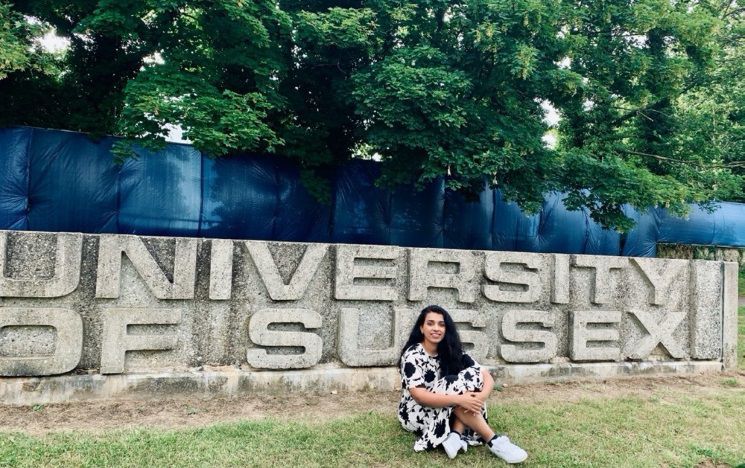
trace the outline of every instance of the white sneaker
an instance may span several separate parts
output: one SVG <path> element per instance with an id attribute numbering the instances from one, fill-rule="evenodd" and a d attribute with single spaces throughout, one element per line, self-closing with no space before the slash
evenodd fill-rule
<path id="1" fill-rule="evenodd" d="M 462 449 L 465 451 L 464 445 L 467 446 L 467 444 L 461 439 L 460 435 L 455 432 L 451 432 L 448 436 L 442 443 L 443 448 L 450 459 L 454 459 L 460 450 Z"/>
<path id="2" fill-rule="evenodd" d="M 488 444 L 490 451 L 494 454 L 502 459 L 506 462 L 512 464 L 521 463 L 527 459 L 528 455 L 526 451 L 511 442 L 509 438 L 503 435 L 492 439 Z"/>

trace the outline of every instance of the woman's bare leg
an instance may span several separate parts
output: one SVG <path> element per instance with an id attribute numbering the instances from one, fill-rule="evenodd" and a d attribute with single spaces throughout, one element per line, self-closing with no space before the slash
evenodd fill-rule
<path id="1" fill-rule="evenodd" d="M 473 413 L 467 411 L 461 407 L 456 407 L 453 412 L 456 418 L 452 427 L 456 428 L 458 423 L 459 423 L 473 430 L 481 436 L 487 442 L 494 437 L 495 433 L 484 419 L 481 413 Z"/>
<path id="2" fill-rule="evenodd" d="M 451 430 L 458 432 L 462 435 L 466 427 L 462 421 L 455 416 L 454 415 L 452 419 Z"/>

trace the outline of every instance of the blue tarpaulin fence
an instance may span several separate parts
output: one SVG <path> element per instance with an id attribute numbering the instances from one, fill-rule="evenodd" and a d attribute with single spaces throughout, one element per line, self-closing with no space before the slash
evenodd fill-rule
<path id="1" fill-rule="evenodd" d="M 654 208 L 642 213 L 629 209 L 626 213 L 637 221 L 636 226 L 625 235 L 603 229 L 584 211 L 568 211 L 558 193 L 547 194 L 539 214 L 525 215 L 514 203 L 504 201 L 498 190 L 485 189 L 474 203 L 446 189 L 442 179 L 430 184 L 420 191 L 408 187 L 385 191 L 373 185 L 379 171 L 376 162 L 355 160 L 331 173 L 333 191 L 331 204 L 317 203 L 301 184 L 297 167 L 289 160 L 267 155 L 237 155 L 219 159 L 209 158 L 188 145 L 171 144 L 157 153 L 136 148 L 137 157 L 116 165 L 110 151 L 116 139 L 110 136 L 96 141 L 81 133 L 23 127 L 0 129 L 0 229 L 179 236 L 370 244 L 390 244 L 403 246 L 636 256 L 655 256 L 657 242 L 745 247 L 745 204 L 719 203 L 716 210 L 710 213 L 694 206 L 686 219 L 670 216 L 665 210 Z"/>

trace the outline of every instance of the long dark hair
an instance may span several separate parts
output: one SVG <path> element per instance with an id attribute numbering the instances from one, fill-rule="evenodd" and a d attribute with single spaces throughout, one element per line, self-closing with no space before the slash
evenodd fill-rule
<path id="1" fill-rule="evenodd" d="M 424 322 L 427 314 L 431 312 L 442 316 L 445 323 L 445 331 L 443 340 L 438 343 L 437 349 L 440 366 L 441 376 L 456 374 L 466 367 L 467 367 L 463 361 L 463 346 L 453 319 L 445 309 L 436 305 L 431 305 L 424 308 L 420 313 L 415 324 L 412 329 L 408 339 L 401 352 L 399 363 L 405 352 L 411 347 L 424 341 L 424 336 L 420 329 Z"/>

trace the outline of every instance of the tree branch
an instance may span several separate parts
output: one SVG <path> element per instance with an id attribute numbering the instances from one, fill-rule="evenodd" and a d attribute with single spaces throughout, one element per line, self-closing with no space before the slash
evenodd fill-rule
<path id="1" fill-rule="evenodd" d="M 713 168 L 722 168 L 726 169 L 737 168 L 745 168 L 745 160 L 738 160 L 720 164 L 706 164 L 701 161 L 693 161 L 677 159 L 659 155 L 631 150 L 621 149 L 621 151 L 628 154 L 649 157 L 662 161 L 680 164 L 693 165 L 700 167 Z"/>

